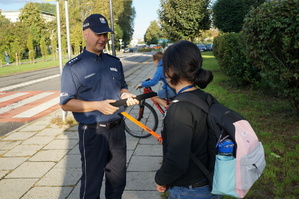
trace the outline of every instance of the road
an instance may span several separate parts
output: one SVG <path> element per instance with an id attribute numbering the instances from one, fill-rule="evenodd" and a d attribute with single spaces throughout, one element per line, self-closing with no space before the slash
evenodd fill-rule
<path id="1" fill-rule="evenodd" d="M 46 69 L 3 77 L 0 77 L 0 137 L 23 125 L 27 122 L 38 119 L 58 109 L 60 82 L 60 71 L 59 67 L 53 67 L 55 68 Z M 142 62 L 151 58 L 153 53 L 123 53 L 118 56 L 123 64 L 124 70 L 125 71 L 132 68 Z"/>

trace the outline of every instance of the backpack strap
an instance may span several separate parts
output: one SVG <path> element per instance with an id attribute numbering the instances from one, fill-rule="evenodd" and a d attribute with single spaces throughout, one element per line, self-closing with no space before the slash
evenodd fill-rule
<path id="1" fill-rule="evenodd" d="M 194 162 L 205 175 L 206 176 L 208 180 L 210 185 L 211 185 L 213 181 L 211 172 L 208 171 L 208 170 L 195 155 L 192 151 L 191 153 L 191 158 Z"/>
<path id="2" fill-rule="evenodd" d="M 185 93 L 182 95 L 178 95 L 173 102 L 175 103 L 181 101 L 189 102 L 202 110 L 206 113 L 208 114 L 209 112 L 210 107 L 213 103 L 217 103 L 217 100 L 211 95 L 202 91 L 201 93 L 200 91 L 200 96 L 196 95 L 192 93 Z M 201 162 L 191 150 L 191 158 L 194 162 L 205 175 L 206 176 L 208 180 L 210 185 L 212 185 L 212 180 L 213 182 L 212 175 L 212 174 Z"/>

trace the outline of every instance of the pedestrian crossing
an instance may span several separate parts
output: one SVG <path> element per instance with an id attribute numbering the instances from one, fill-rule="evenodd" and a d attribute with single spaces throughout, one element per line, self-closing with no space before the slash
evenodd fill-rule
<path id="1" fill-rule="evenodd" d="M 13 91 L 11 92 L 0 92 L 0 122 L 26 122 L 38 119 L 60 108 L 59 103 L 59 97 L 60 91 Z"/>

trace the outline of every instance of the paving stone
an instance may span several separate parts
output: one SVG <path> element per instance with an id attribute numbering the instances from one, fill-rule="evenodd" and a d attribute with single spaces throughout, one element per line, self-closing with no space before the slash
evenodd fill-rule
<path id="1" fill-rule="evenodd" d="M 78 144 L 72 149 L 71 150 L 68 154 L 75 155 L 80 155 L 79 146 L 79 144 Z"/>
<path id="2" fill-rule="evenodd" d="M 57 129 L 48 128 L 44 129 L 37 134 L 39 136 L 54 136 L 54 137 L 58 135 L 63 133 L 64 129 Z"/>
<path id="3" fill-rule="evenodd" d="M 18 132 L 38 132 L 45 128 L 45 126 L 43 125 L 35 125 L 35 122 L 34 125 L 28 125 L 23 128 L 19 129 Z"/>
<path id="4" fill-rule="evenodd" d="M 54 162 L 26 162 L 24 163 L 13 171 L 8 175 L 4 178 L 39 178 L 45 175 L 55 164 Z"/>
<path id="5" fill-rule="evenodd" d="M 37 133 L 29 132 L 15 132 L 4 138 L 2 139 L 5 140 L 12 140 L 16 141 L 21 140 L 25 140 L 31 137 Z"/>
<path id="6" fill-rule="evenodd" d="M 45 145 L 26 145 L 22 144 L 20 145 L 19 145 L 14 148 L 6 153 L 5 154 L 4 156 L 6 157 L 11 156 L 9 157 L 16 156 L 24 157 L 27 156 L 31 156 L 33 155 L 43 147 Z"/>
<path id="7" fill-rule="evenodd" d="M 16 168 L 28 159 L 29 158 L 25 158 L 17 157 L 19 158 L 11 157 L 13 158 L 7 157 L 3 157 L 1 158 L 0 159 L 0 170 L 12 170 Z"/>
<path id="8" fill-rule="evenodd" d="M 128 171 L 156 171 L 161 167 L 162 157 L 158 157 L 144 156 L 133 156 L 130 163 L 129 164 Z"/>
<path id="9" fill-rule="evenodd" d="M 162 145 L 143 145 L 139 144 L 136 148 L 135 152 L 134 150 L 134 155 L 139 156 L 160 156 L 164 155 L 162 153 Z"/>
<path id="10" fill-rule="evenodd" d="M 13 148 L 21 143 L 21 141 L 2 141 L 1 139 L 0 144 L 0 149 L 3 150 L 9 150 Z"/>
<path id="11" fill-rule="evenodd" d="M 154 177 L 156 172 L 127 172 L 127 184 L 125 190 L 128 191 L 133 191 L 131 190 L 137 191 L 135 190 L 144 191 L 150 190 L 155 191 L 156 189 L 156 184 L 154 181 Z"/>
<path id="12" fill-rule="evenodd" d="M 39 136 L 36 136 L 32 137 L 23 142 L 23 144 L 34 144 L 38 145 L 40 144 L 44 144 L 44 145 L 49 143 L 50 142 L 55 138 L 53 137 Z"/>
<path id="13" fill-rule="evenodd" d="M 75 199 L 79 198 L 80 192 L 80 188 L 81 184 L 80 181 L 79 181 L 76 186 L 71 192 L 69 196 L 68 195 L 67 199 Z M 105 197 L 100 197 L 103 198 Z"/>
<path id="14" fill-rule="evenodd" d="M 78 142 L 78 140 L 54 140 L 49 143 L 49 144 L 44 147 L 44 149 L 72 149 Z"/>
<path id="15" fill-rule="evenodd" d="M 21 198 L 23 199 L 65 199 L 73 189 L 72 187 L 34 187 Z M 79 198 L 79 195 L 78 196 Z"/>
<path id="16" fill-rule="evenodd" d="M 2 179 L 0 182 L 0 198 L 3 199 L 19 199 L 23 195 L 34 185 L 37 180 L 38 179 Z"/>
<path id="17" fill-rule="evenodd" d="M 38 181 L 36 185 L 39 186 L 75 186 L 78 182 L 81 176 L 81 169 L 69 168 L 68 169 L 62 168 L 55 168 L 53 169 L 52 169 L 42 178 Z"/>
<path id="18" fill-rule="evenodd" d="M 0 151 L 0 156 L 4 155 L 7 151 L 1 150 Z"/>
<path id="19" fill-rule="evenodd" d="M 55 168 L 81 168 L 81 156 L 79 155 L 68 155 L 70 154 L 67 155 L 55 165 Z"/>
<path id="20" fill-rule="evenodd" d="M 1 179 L 9 173 L 9 171 L 0 171 L 0 179 Z"/>
<path id="21" fill-rule="evenodd" d="M 128 139 L 127 137 L 127 150 L 135 150 L 136 147 L 138 143 L 139 139 L 135 138 L 136 139 Z"/>
<path id="22" fill-rule="evenodd" d="M 76 125 L 72 127 L 66 130 L 70 131 L 76 131 L 77 133 L 78 129 L 78 125 Z"/>
<path id="23" fill-rule="evenodd" d="M 56 137 L 56 139 L 63 139 L 78 140 L 79 138 L 79 136 L 77 132 L 65 131 L 67 132 L 63 132 L 63 133 Z"/>
<path id="24" fill-rule="evenodd" d="M 30 158 L 29 161 L 47 161 L 57 162 L 59 161 L 67 154 L 68 150 L 43 150 L 41 151 L 40 151 Z"/>
<path id="25" fill-rule="evenodd" d="M 127 150 L 127 165 L 129 163 L 132 157 L 133 153 L 133 151 L 131 150 Z"/>
<path id="26" fill-rule="evenodd" d="M 123 195 L 122 196 L 123 199 L 161 199 L 161 194 L 157 191 L 124 191 Z"/>

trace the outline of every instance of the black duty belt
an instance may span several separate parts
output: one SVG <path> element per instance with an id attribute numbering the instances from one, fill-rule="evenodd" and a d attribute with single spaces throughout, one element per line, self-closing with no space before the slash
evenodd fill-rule
<path id="1" fill-rule="evenodd" d="M 209 184 L 208 181 L 204 180 L 205 181 L 198 182 L 191 185 L 181 185 L 178 187 L 183 187 L 191 189 L 192 188 L 201 187 L 205 186 Z M 172 188 L 174 186 L 169 186 L 169 188 Z"/>
<path id="2" fill-rule="evenodd" d="M 184 186 L 182 187 L 191 188 L 202 187 L 208 185 L 208 182 L 206 181 L 200 181 L 202 182 L 198 182 L 191 185 Z"/>
<path id="3" fill-rule="evenodd" d="M 116 127 L 121 123 L 121 119 L 118 119 L 118 120 L 107 122 L 99 122 L 92 124 L 86 124 L 87 127 L 94 128 L 99 129 L 97 128 L 102 128 L 111 129 Z"/>

